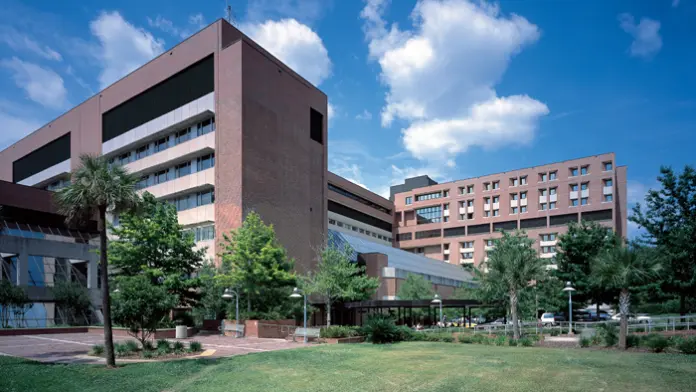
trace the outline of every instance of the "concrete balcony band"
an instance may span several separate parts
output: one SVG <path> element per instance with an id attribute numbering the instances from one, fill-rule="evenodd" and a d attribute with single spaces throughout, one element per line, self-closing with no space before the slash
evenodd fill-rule
<path id="1" fill-rule="evenodd" d="M 179 224 L 185 227 L 189 226 L 198 225 L 202 223 L 211 222 L 211 223 L 215 221 L 215 204 L 206 204 L 208 205 L 201 206 L 178 212 L 178 218 Z"/>
<path id="2" fill-rule="evenodd" d="M 175 162 L 186 161 L 205 154 L 214 152 L 215 146 L 215 132 L 213 131 L 202 136 L 194 138 L 160 152 L 155 153 L 139 160 L 129 163 L 124 166 L 130 172 L 135 174 L 147 171 L 147 172 L 156 171 L 170 166 Z"/>
<path id="3" fill-rule="evenodd" d="M 181 177 L 145 188 L 138 191 L 141 194 L 146 191 L 154 195 L 156 198 L 173 197 L 186 193 L 190 193 L 207 189 L 215 186 L 215 177 L 214 168 L 212 167 L 202 171 L 197 172 Z"/>

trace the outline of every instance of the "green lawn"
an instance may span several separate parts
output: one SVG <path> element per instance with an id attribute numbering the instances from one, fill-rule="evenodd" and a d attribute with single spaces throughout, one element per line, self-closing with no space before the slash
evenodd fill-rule
<path id="1" fill-rule="evenodd" d="M 72 365 L 48 365 L 0 356 L 0 391 L 204 391 L 403 391 L 552 391 L 556 392 L 601 390 L 614 392 L 629 391 L 696 391 L 696 358 L 680 355 L 624 353 L 570 349 L 527 348 L 435 343 L 401 343 L 387 346 L 359 345 L 323 345 L 309 348 L 253 354 L 218 360 L 187 360 L 159 363 L 130 364 L 117 369 L 106 369 L 100 366 Z"/>

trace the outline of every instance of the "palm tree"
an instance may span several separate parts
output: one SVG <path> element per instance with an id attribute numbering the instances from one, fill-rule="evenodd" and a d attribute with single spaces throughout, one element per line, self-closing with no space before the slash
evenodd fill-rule
<path id="1" fill-rule="evenodd" d="M 489 260 L 483 263 L 488 268 L 488 272 L 481 275 L 481 293 L 486 299 L 505 302 L 509 305 L 512 321 L 514 339 L 520 339 L 518 308 L 519 295 L 529 287 L 531 283 L 542 278 L 545 273 L 545 262 L 538 257 L 537 253 L 532 247 L 534 240 L 528 238 L 524 232 L 518 232 L 513 235 L 503 231 L 503 237 L 496 241 L 494 249 L 489 252 Z"/>
<path id="2" fill-rule="evenodd" d="M 595 262 L 595 269 L 598 280 L 602 286 L 609 290 L 616 289 L 620 291 L 619 298 L 619 309 L 621 316 L 620 326 L 619 347 L 625 350 L 628 325 L 628 316 L 630 305 L 630 289 L 645 283 L 659 274 L 660 266 L 655 257 L 651 257 L 647 249 L 641 249 L 634 246 L 624 245 L 620 239 L 615 245 L 598 256 Z"/>
<path id="3" fill-rule="evenodd" d="M 74 171 L 70 185 L 58 191 L 56 199 L 61 213 L 65 215 L 68 222 L 83 222 L 92 218 L 97 214 L 100 239 L 100 256 L 102 303 L 102 308 L 104 323 L 104 336 L 107 367 L 115 366 L 110 305 L 110 294 L 108 285 L 107 260 L 107 233 L 106 216 L 107 210 L 116 213 L 134 208 L 138 203 L 139 197 L 135 190 L 136 178 L 120 166 L 111 166 L 104 157 L 82 155 L 80 159 L 81 163 L 80 167 Z"/>

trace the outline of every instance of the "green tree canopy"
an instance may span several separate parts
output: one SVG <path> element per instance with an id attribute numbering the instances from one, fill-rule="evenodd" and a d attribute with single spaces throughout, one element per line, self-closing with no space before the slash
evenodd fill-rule
<path id="1" fill-rule="evenodd" d="M 406 278 L 399 286 L 397 293 L 397 298 L 405 300 L 415 300 L 432 299 L 434 295 L 434 291 L 432 287 L 432 283 L 430 281 L 426 280 L 424 276 L 416 274 L 408 274 Z"/>
<path id="2" fill-rule="evenodd" d="M 113 350 L 113 343 L 108 268 L 106 215 L 107 211 L 118 213 L 135 208 L 139 203 L 140 198 L 134 189 L 138 179 L 122 167 L 117 165 L 110 165 L 104 157 L 99 156 L 81 155 L 80 160 L 80 166 L 73 172 L 70 185 L 58 191 L 56 198 L 60 213 L 66 216 L 66 222 L 78 222 L 85 221 L 97 216 L 100 239 L 100 254 L 102 309 L 104 324 L 105 350 L 107 367 L 115 367 L 115 358 Z"/>
<path id="3" fill-rule="evenodd" d="M 576 290 L 573 294 L 573 300 L 584 306 L 590 301 L 596 304 L 599 315 L 599 305 L 612 301 L 613 293 L 601 284 L 593 270 L 594 261 L 599 254 L 612 247 L 616 240 L 612 230 L 595 222 L 583 221 L 579 223 L 570 223 L 568 232 L 559 236 L 557 247 L 559 251 L 556 257 L 556 263 L 558 268 L 555 272 L 555 276 L 562 282 L 570 281 Z"/>
<path id="4" fill-rule="evenodd" d="M 266 314 L 282 314 L 291 310 L 287 307 L 289 294 L 296 282 L 296 277 L 293 271 L 294 262 L 288 258 L 286 251 L 283 246 L 279 244 L 272 225 L 266 225 L 256 212 L 252 211 L 247 214 L 241 227 L 227 234 L 223 234 L 222 271 L 216 278 L 218 285 L 225 287 L 232 287 L 242 291 L 247 301 L 247 317 L 251 314 L 262 317 Z"/>
<path id="5" fill-rule="evenodd" d="M 519 316 L 518 302 L 523 292 L 531 290 L 534 281 L 545 278 L 545 262 L 538 257 L 537 253 L 532 246 L 535 240 L 529 239 L 524 231 L 518 231 L 513 234 L 502 232 L 502 238 L 495 240 L 494 247 L 489 253 L 489 260 L 483 263 L 488 272 L 482 276 L 481 287 L 481 296 L 491 302 L 505 302 L 510 310 L 513 326 L 514 337 L 518 339 L 520 335 L 518 320 Z"/>
<path id="6" fill-rule="evenodd" d="M 632 215 L 629 219 L 647 232 L 639 239 L 641 244 L 657 248 L 657 252 L 664 267 L 662 278 L 664 292 L 674 294 L 680 298 L 680 314 L 686 314 L 688 298 L 696 298 L 696 172 L 692 166 L 686 166 L 681 174 L 675 174 L 670 167 L 661 167 L 658 179 L 662 189 L 656 190 L 651 189 L 645 197 L 644 204 L 638 204 L 634 206 Z"/>
<path id="7" fill-rule="evenodd" d="M 128 328 L 129 334 L 139 340 L 145 348 L 145 343 L 152 335 L 177 302 L 177 297 L 169 293 L 163 285 L 154 285 L 148 277 L 144 275 L 138 276 L 122 276 L 117 278 L 118 291 L 114 293 L 113 313 L 115 322 Z"/>
<path id="8" fill-rule="evenodd" d="M 139 210 L 134 213 L 125 213 L 120 218 L 120 226 L 111 228 L 116 238 L 109 243 L 109 261 L 116 269 L 118 276 L 134 276 L 143 275 L 148 277 L 152 284 L 163 284 L 171 294 L 175 294 L 179 300 L 179 305 L 192 306 L 198 298 L 197 290 L 200 285 L 200 279 L 191 276 L 201 266 L 205 256 L 205 249 L 195 249 L 195 242 L 192 234 L 183 232 L 183 228 L 178 222 L 177 212 L 174 206 L 155 199 L 153 195 L 146 192 Z"/>
<path id="9" fill-rule="evenodd" d="M 67 313 L 68 317 L 68 323 L 77 325 L 81 316 L 86 316 L 91 307 L 91 301 L 88 289 L 78 282 L 66 281 L 60 281 L 55 283 L 52 291 L 55 303 Z"/>
<path id="10" fill-rule="evenodd" d="M 626 349 L 626 341 L 628 322 L 628 315 L 630 308 L 630 298 L 631 292 L 649 280 L 657 277 L 661 266 L 654 257 L 649 257 L 649 253 L 637 248 L 623 245 L 620 241 L 616 241 L 614 246 L 601 253 L 596 259 L 595 273 L 600 284 L 606 287 L 615 289 L 620 291 L 619 298 L 619 308 L 621 316 L 619 347 Z"/>
<path id="11" fill-rule="evenodd" d="M 379 279 L 370 277 L 365 274 L 365 267 L 351 261 L 352 249 L 346 244 L 344 248 L 338 248 L 328 245 L 323 248 L 319 255 L 319 261 L 314 272 L 310 272 L 303 280 L 303 287 L 307 293 L 319 296 L 326 304 L 327 325 L 331 326 L 331 311 L 333 303 L 340 300 L 358 301 L 368 299 L 374 294 L 379 286 Z"/>

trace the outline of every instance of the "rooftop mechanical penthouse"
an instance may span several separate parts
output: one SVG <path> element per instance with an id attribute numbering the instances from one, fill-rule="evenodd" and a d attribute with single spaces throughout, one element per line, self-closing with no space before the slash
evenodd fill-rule
<path id="1" fill-rule="evenodd" d="M 273 223 L 278 237 L 296 263 L 299 273 L 311 268 L 314 259 L 313 248 L 321 244 L 327 229 L 327 96 L 224 20 L 218 20 L 202 30 L 0 153 L 0 180 L 53 190 L 66 185 L 82 154 L 102 154 L 116 164 L 121 164 L 141 178 L 137 187 L 175 205 L 179 215 L 179 222 L 194 233 L 199 246 L 207 246 L 209 256 L 214 259 L 222 233 L 238 227 L 247 211 L 256 210 L 267 223 Z"/>
<path id="2" fill-rule="evenodd" d="M 500 237 L 500 231 L 522 229 L 533 239 L 541 257 L 548 259 L 553 266 L 558 235 L 566 232 L 569 222 L 594 221 L 610 227 L 623 237 L 627 234 L 626 166 L 617 167 L 615 153 L 598 155 L 439 184 L 426 176 L 406 179 L 404 184 L 391 187 L 391 198 L 395 207 L 395 238 L 397 247 L 432 258 L 458 264 L 479 264 L 487 258 L 487 251 L 493 247 L 493 239 Z"/>

